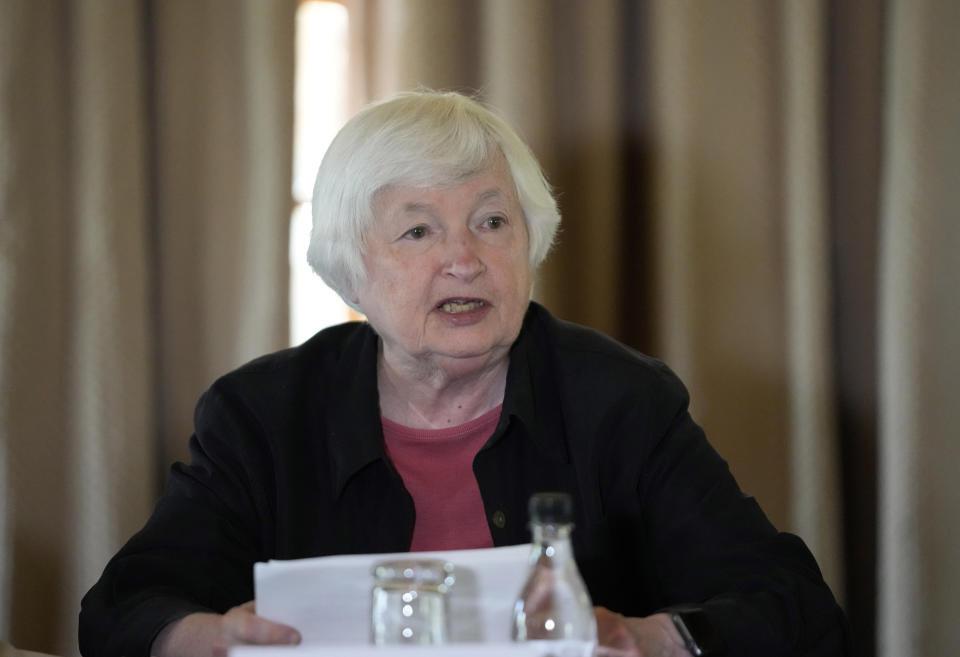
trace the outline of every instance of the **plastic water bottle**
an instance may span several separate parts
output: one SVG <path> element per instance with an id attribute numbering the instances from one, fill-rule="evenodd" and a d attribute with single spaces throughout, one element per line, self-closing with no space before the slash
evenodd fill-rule
<path id="1" fill-rule="evenodd" d="M 550 642 L 543 647 L 545 652 L 560 657 L 592 655 L 597 639 L 597 629 L 592 603 L 575 561 L 570 536 L 573 529 L 571 496 L 564 493 L 537 493 L 530 499 L 529 509 L 532 544 L 529 560 L 530 568 L 528 577 L 515 604 L 513 615 L 512 636 L 515 641 Z"/>

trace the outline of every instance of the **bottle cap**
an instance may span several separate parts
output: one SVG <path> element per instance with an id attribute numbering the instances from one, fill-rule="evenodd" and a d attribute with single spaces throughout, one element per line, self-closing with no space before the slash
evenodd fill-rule
<path id="1" fill-rule="evenodd" d="M 543 492 L 532 495 L 529 502 L 529 514 L 531 522 L 550 524 L 564 524 L 572 522 L 572 499 L 569 494 L 560 492 Z"/>

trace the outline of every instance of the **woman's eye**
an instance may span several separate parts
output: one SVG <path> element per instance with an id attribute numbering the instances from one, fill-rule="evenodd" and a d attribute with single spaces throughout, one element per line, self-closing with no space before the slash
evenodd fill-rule
<path id="1" fill-rule="evenodd" d="M 506 223 L 506 219 L 501 216 L 492 216 L 486 219 L 485 224 L 487 228 L 496 229 L 503 227 Z"/>
<path id="2" fill-rule="evenodd" d="M 412 228 L 407 231 L 403 236 L 415 240 L 419 240 L 427 236 L 428 230 L 426 226 L 420 225 Z"/>

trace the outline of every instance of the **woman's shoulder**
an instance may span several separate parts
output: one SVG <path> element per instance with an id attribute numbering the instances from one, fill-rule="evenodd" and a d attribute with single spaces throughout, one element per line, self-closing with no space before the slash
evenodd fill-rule
<path id="1" fill-rule="evenodd" d="M 533 340 L 538 346 L 538 357 L 551 360 L 560 378 L 567 386 L 614 390 L 622 393 L 631 390 L 639 391 L 646 395 L 653 393 L 687 397 L 686 388 L 671 368 L 661 360 L 631 347 L 596 329 L 555 317 L 540 305 L 531 304 L 533 332 L 541 334 Z"/>
<path id="2" fill-rule="evenodd" d="M 529 322 L 533 333 L 540 333 L 541 337 L 537 341 L 545 339 L 561 360 L 570 361 L 607 367 L 614 366 L 636 371 L 648 371 L 657 375 L 674 375 L 666 364 L 657 358 L 644 353 L 594 328 L 556 317 L 539 304 L 531 303 Z"/>
<path id="3" fill-rule="evenodd" d="M 265 398 L 272 398 L 279 394 L 289 395 L 306 388 L 316 390 L 316 386 L 345 371 L 356 372 L 371 349 L 375 352 L 376 335 L 366 322 L 348 322 L 323 329 L 301 344 L 257 357 L 218 378 L 211 387 L 212 391 L 230 392 Z"/>

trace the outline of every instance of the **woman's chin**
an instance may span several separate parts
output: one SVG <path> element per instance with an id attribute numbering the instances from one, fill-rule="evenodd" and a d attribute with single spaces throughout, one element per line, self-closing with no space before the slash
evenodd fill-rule
<path id="1" fill-rule="evenodd" d="M 450 345 L 431 352 L 430 357 L 432 364 L 451 373 L 468 373 L 472 370 L 481 370 L 487 368 L 491 365 L 506 359 L 510 347 L 501 347 L 489 344 L 481 345 L 473 345 Z"/>

